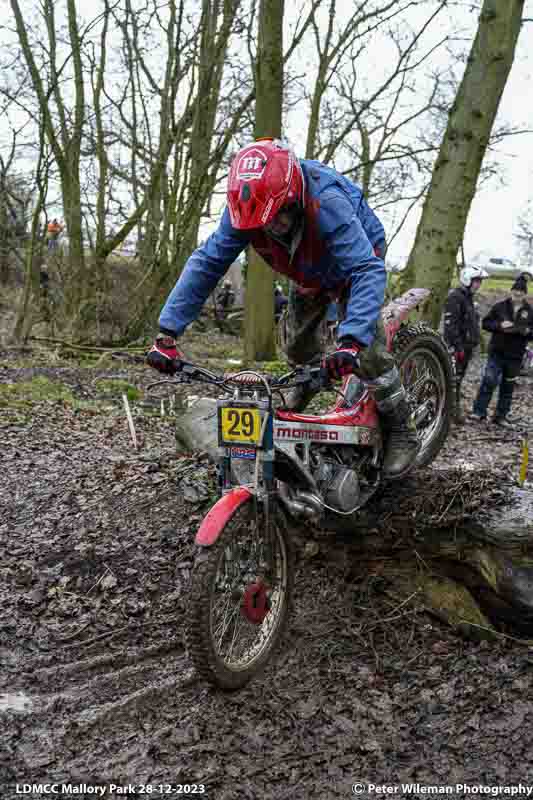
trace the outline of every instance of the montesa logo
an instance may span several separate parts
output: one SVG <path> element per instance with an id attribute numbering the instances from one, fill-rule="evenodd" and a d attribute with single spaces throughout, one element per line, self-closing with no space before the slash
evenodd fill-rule
<path id="1" fill-rule="evenodd" d="M 277 427 L 275 433 L 277 438 L 283 438 L 305 440 L 334 441 L 339 441 L 339 433 L 336 431 L 330 431 L 317 429 L 289 428 Z"/>

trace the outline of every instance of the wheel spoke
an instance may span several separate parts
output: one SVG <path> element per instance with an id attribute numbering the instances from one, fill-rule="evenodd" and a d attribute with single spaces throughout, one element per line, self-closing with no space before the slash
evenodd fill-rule
<path id="1" fill-rule="evenodd" d="M 222 597 L 222 600 L 224 604 L 223 612 L 219 615 L 220 621 L 217 626 L 214 630 L 214 634 L 217 635 L 219 630 L 223 626 L 225 621 L 228 617 L 228 613 L 231 619 L 231 612 L 230 607 L 231 595 L 228 594 Z M 220 641 L 221 641 L 227 628 L 227 624 L 221 634 Z M 216 616 L 213 608 L 212 615 L 214 619 Z M 220 603 L 220 599 L 217 603 Z"/>
<path id="2" fill-rule="evenodd" d="M 403 382 L 407 393 L 407 399 L 415 418 L 417 409 L 424 406 L 426 411 L 419 417 L 419 434 L 421 441 L 421 451 L 428 447 L 439 428 L 441 423 L 445 399 L 445 379 L 441 364 L 438 359 L 431 350 L 422 346 L 410 353 L 408 359 L 401 370 Z"/>
<path id="3" fill-rule="evenodd" d="M 245 505 L 226 523 L 217 540 L 197 562 L 192 577 L 190 614 L 187 623 L 187 640 L 189 652 L 199 672 L 213 683 L 226 688 L 236 688 L 242 686 L 263 667 L 282 634 L 288 616 L 290 591 L 292 587 L 291 550 L 283 517 L 271 516 L 268 542 L 265 519 L 260 506 L 250 503 Z M 272 547 L 272 564 L 265 565 L 265 557 Z M 268 600 L 267 608 L 260 609 L 266 593 Z"/>
<path id="4" fill-rule="evenodd" d="M 280 536 L 275 536 L 274 583 L 277 587 L 271 598 L 271 607 L 262 622 L 252 623 L 242 615 L 242 600 L 247 586 L 260 579 L 260 567 L 261 555 L 266 545 L 260 520 L 255 520 L 255 529 L 252 534 L 244 524 L 234 532 L 230 546 L 225 547 L 218 568 L 214 584 L 221 589 L 212 599 L 211 608 L 211 628 L 216 651 L 225 664 L 240 668 L 245 667 L 246 663 L 257 659 L 268 645 L 276 631 L 279 614 L 283 611 L 284 597 L 284 586 L 283 571 L 287 566 L 280 547 Z M 237 591 L 239 599 L 236 604 L 233 599 Z"/>
<path id="5" fill-rule="evenodd" d="M 232 620 L 239 616 L 240 610 L 240 605 L 234 607 L 229 613 L 224 616 L 220 624 L 214 632 L 215 636 L 223 625 L 223 628 L 218 639 L 218 649 L 222 651 L 222 643 L 226 633 L 229 629 L 231 625 Z"/>

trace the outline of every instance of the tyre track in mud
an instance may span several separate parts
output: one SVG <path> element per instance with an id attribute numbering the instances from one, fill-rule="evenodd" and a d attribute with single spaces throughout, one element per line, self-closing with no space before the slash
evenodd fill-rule
<path id="1" fill-rule="evenodd" d="M 36 406 L 30 426 L 3 427 L 0 539 L 2 578 L 0 589 L 0 713 L 2 728 L 0 759 L 0 798 L 14 799 L 13 781 L 204 783 L 209 800 L 244 798 L 346 798 L 354 781 L 396 784 L 405 782 L 533 783 L 532 650 L 504 641 L 491 645 L 459 641 L 450 631 L 415 611 L 387 625 L 392 606 L 379 591 L 379 575 L 367 575 L 332 553 L 298 564 L 295 608 L 282 652 L 262 677 L 237 694 L 220 693 L 206 686 L 193 671 L 183 640 L 183 617 L 187 608 L 187 583 L 192 564 L 194 532 L 208 502 L 185 503 L 182 484 L 193 465 L 196 483 L 212 486 L 214 473 L 204 462 L 174 457 L 171 419 L 138 420 L 139 433 L 150 446 L 132 453 L 124 418 L 117 412 L 104 419 L 89 413 L 76 414 L 60 406 Z"/>

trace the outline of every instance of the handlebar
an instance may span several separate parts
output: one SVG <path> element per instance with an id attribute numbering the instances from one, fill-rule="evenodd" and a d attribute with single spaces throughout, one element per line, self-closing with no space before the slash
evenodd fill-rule
<path id="1" fill-rule="evenodd" d="M 271 395 L 273 390 L 285 389 L 304 385 L 312 390 L 318 390 L 331 388 L 330 382 L 322 367 L 305 365 L 297 367 L 284 375 L 277 377 L 262 374 L 254 370 L 244 369 L 232 374 L 220 375 L 185 360 L 173 361 L 174 371 L 173 376 L 150 383 L 147 387 L 147 391 L 161 385 L 173 385 L 190 384 L 195 382 L 218 386 L 228 391 L 236 387 L 252 389 L 261 386 L 265 389 L 267 394 Z M 126 359 L 133 362 L 146 364 L 146 356 L 117 351 L 111 355 L 118 359 Z"/>
<path id="2" fill-rule="evenodd" d="M 230 375 L 219 375 L 210 371 L 191 362 L 182 360 L 173 363 L 176 365 L 176 372 L 173 378 L 160 380 L 148 385 L 147 389 L 164 384 L 182 385 L 197 382 L 218 386 L 229 391 L 233 387 L 247 388 L 251 389 L 262 386 L 268 395 L 272 395 L 272 390 L 297 386 L 306 385 L 310 388 L 322 389 L 329 385 L 329 381 L 325 377 L 321 367 L 301 366 L 279 377 L 264 375 L 254 370 L 245 369 Z"/>

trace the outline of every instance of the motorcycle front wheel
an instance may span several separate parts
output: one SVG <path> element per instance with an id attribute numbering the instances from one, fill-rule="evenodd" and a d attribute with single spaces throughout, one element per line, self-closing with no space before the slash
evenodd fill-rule
<path id="1" fill-rule="evenodd" d="M 265 517 L 252 497 L 228 521 L 214 544 L 200 551 L 193 572 L 186 636 L 189 653 L 199 674 L 211 683 L 223 689 L 239 689 L 262 671 L 280 644 L 288 619 L 293 583 L 293 554 L 284 518 L 278 513 L 269 522 L 271 533 L 267 534 Z"/>
<path id="2" fill-rule="evenodd" d="M 455 408 L 455 381 L 454 366 L 445 342 L 439 333 L 422 322 L 401 328 L 395 338 L 393 351 L 407 395 L 407 401 L 415 422 L 420 442 L 420 448 L 416 461 L 416 467 L 423 467 L 432 462 L 439 452 L 447 438 Z"/>

